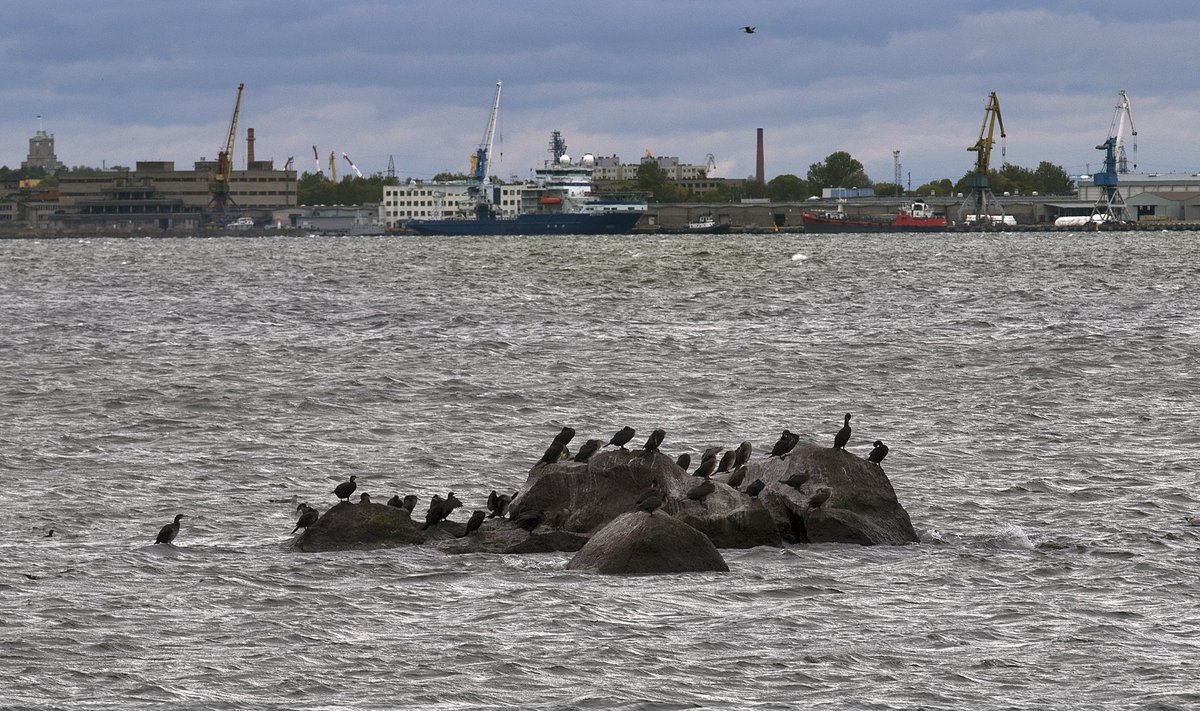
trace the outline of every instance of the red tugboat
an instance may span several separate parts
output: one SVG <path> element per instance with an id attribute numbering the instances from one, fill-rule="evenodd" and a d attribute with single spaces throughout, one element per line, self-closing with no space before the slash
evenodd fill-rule
<path id="1" fill-rule="evenodd" d="M 896 214 L 890 217 L 881 216 L 877 217 L 871 216 L 850 217 L 843 212 L 803 213 L 804 231 L 814 233 L 910 232 L 944 232 L 948 227 L 945 217 L 934 213 L 928 204 L 922 201 L 915 201 L 906 208 L 899 209 Z"/>

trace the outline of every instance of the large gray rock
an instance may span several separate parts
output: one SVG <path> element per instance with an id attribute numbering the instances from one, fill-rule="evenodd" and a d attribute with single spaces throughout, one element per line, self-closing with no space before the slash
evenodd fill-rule
<path id="1" fill-rule="evenodd" d="M 340 502 L 327 511 L 296 540 L 295 546 L 304 551 L 322 551 L 361 548 L 378 548 L 422 544 L 426 538 L 405 509 L 373 503 L 359 504 Z"/>
<path id="2" fill-rule="evenodd" d="M 714 571 L 727 572 L 728 566 L 707 536 L 665 512 L 658 511 L 653 513 L 635 512 L 623 514 L 595 533 L 566 566 L 571 570 L 592 570 L 607 574 L 652 574 Z"/>
<path id="3" fill-rule="evenodd" d="M 638 498 L 656 483 L 666 494 L 662 510 L 706 534 L 717 547 L 739 548 L 782 544 L 777 524 L 762 503 L 721 483 L 703 502 L 686 499 L 687 492 L 701 480 L 686 473 L 669 457 L 660 453 L 616 449 L 595 454 L 586 464 L 567 461 L 536 464 L 509 509 L 513 517 L 527 511 L 539 511 L 558 523 L 557 528 L 589 535 L 621 515 L 634 510 Z"/>
<path id="4" fill-rule="evenodd" d="M 783 539 L 791 543 L 824 543 L 891 544 L 895 545 L 917 542 L 918 538 L 907 512 L 899 502 L 894 490 L 882 468 L 848 451 L 801 443 L 785 457 L 755 460 L 748 465 L 742 488 L 761 478 L 766 487 L 757 497 L 771 514 Z M 780 482 L 793 475 L 807 473 L 810 479 L 798 489 Z M 828 500 L 818 507 L 810 507 L 810 501 L 823 487 L 831 490 Z"/>

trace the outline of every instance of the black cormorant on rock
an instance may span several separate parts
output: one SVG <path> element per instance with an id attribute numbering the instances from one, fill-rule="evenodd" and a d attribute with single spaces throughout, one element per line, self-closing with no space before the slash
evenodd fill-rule
<path id="1" fill-rule="evenodd" d="M 504 517 L 508 506 L 511 502 L 513 496 L 506 494 L 499 494 L 496 490 L 492 490 L 488 498 L 487 507 L 490 512 L 488 516 L 490 518 L 499 516 Z"/>
<path id="2" fill-rule="evenodd" d="M 799 437 L 785 428 L 782 432 L 780 437 L 774 445 L 769 457 L 782 457 L 791 451 L 798 443 Z"/>
<path id="3" fill-rule="evenodd" d="M 703 499 L 714 492 L 716 487 L 711 479 L 705 478 L 701 482 L 694 486 L 686 493 L 685 497 L 690 500 L 703 501 Z"/>
<path id="4" fill-rule="evenodd" d="M 457 508 L 461 507 L 464 504 L 458 499 L 453 491 L 450 491 L 442 504 L 444 513 L 442 519 L 446 518 Z"/>
<path id="5" fill-rule="evenodd" d="M 576 432 L 573 428 L 564 426 L 558 435 L 555 436 L 553 443 L 561 444 L 565 447 L 573 438 Z"/>
<path id="6" fill-rule="evenodd" d="M 728 486 L 736 489 L 743 483 L 746 473 L 746 468 L 740 468 L 733 471 L 726 482 Z"/>
<path id="7" fill-rule="evenodd" d="M 737 447 L 735 458 L 732 465 L 734 469 L 745 465 L 750 459 L 752 452 L 752 443 L 749 441 L 744 441 Z"/>
<path id="8" fill-rule="evenodd" d="M 460 538 L 465 537 L 474 531 L 480 528 L 486 516 L 485 512 L 481 510 L 475 510 L 468 521 L 464 533 L 459 536 Z"/>
<path id="9" fill-rule="evenodd" d="M 603 447 L 603 442 L 599 439 L 589 439 L 583 444 L 575 455 L 572 461 L 581 462 L 586 462 L 597 452 Z"/>
<path id="10" fill-rule="evenodd" d="M 387 501 L 386 505 L 398 508 L 403 508 L 403 504 L 402 500 L 398 494 Z"/>
<path id="11" fill-rule="evenodd" d="M 356 480 L 356 475 L 351 475 L 348 481 L 340 484 L 333 490 L 333 492 L 337 498 L 348 502 L 350 495 L 354 492 L 357 487 Z"/>
<path id="12" fill-rule="evenodd" d="M 558 462 L 561 458 L 566 450 L 566 446 L 556 441 L 549 446 L 538 463 L 541 464 Z"/>
<path id="13" fill-rule="evenodd" d="M 653 515 L 654 510 L 658 509 L 664 502 L 664 495 L 656 480 L 654 485 L 640 496 L 635 505 L 636 509 Z"/>
<path id="14" fill-rule="evenodd" d="M 161 528 L 156 537 L 155 544 L 170 544 L 177 537 L 180 527 L 180 519 L 184 517 L 184 514 L 177 514 L 174 519 L 173 523 L 165 525 Z"/>
<path id="15" fill-rule="evenodd" d="M 292 532 L 293 535 L 301 528 L 307 529 L 319 519 L 319 512 L 305 503 L 301 503 L 296 509 L 301 512 L 295 527 Z"/>
<path id="16" fill-rule="evenodd" d="M 809 499 L 808 506 L 810 509 L 819 508 L 830 498 L 833 490 L 828 487 L 822 487 Z"/>
<path id="17" fill-rule="evenodd" d="M 728 471 L 732 468 L 733 462 L 736 460 L 737 454 L 736 450 L 727 450 L 722 456 L 716 469 L 716 472 L 720 473 Z"/>
<path id="18" fill-rule="evenodd" d="M 364 492 L 360 494 L 360 504 L 367 504 L 371 503 L 371 500 L 369 494 Z"/>
<path id="19" fill-rule="evenodd" d="M 706 453 L 701 462 L 694 473 L 694 476 L 697 476 L 706 478 L 716 471 L 717 461 L 715 454 L 709 455 Z"/>
<path id="20" fill-rule="evenodd" d="M 745 493 L 752 498 L 757 496 L 765 488 L 765 484 L 762 479 L 758 479 L 747 486 Z"/>
<path id="21" fill-rule="evenodd" d="M 517 527 L 532 533 L 541 523 L 544 515 L 541 511 L 535 511 L 531 510 L 523 512 L 514 519 L 514 522 Z"/>
<path id="22" fill-rule="evenodd" d="M 850 423 L 851 417 L 851 413 L 846 413 L 844 419 L 844 426 L 836 433 L 833 448 L 836 449 L 844 449 L 850 438 L 851 434 L 851 428 Z"/>
<path id="23" fill-rule="evenodd" d="M 690 454 L 685 452 L 679 455 L 676 461 L 677 466 L 679 466 L 685 473 L 690 466 L 691 460 Z"/>
<path id="24" fill-rule="evenodd" d="M 722 446 L 712 446 L 705 449 L 702 455 L 702 460 L 706 458 L 714 458 L 725 448 Z"/>
<path id="25" fill-rule="evenodd" d="M 421 530 L 425 530 L 435 525 L 445 518 L 447 514 L 444 510 L 445 500 L 439 495 L 435 494 L 431 499 L 429 507 L 425 516 L 425 523 Z"/>
<path id="26" fill-rule="evenodd" d="M 635 434 L 635 429 L 624 425 L 617 433 L 615 433 L 606 446 L 610 445 L 614 445 L 624 449 L 626 444 L 631 441 Z"/>
<path id="27" fill-rule="evenodd" d="M 811 475 L 808 471 L 793 474 L 786 479 L 781 479 L 780 482 L 798 490 L 809 480 Z"/>
<path id="28" fill-rule="evenodd" d="M 868 461 L 879 465 L 887 455 L 890 449 L 880 440 L 876 440 L 873 444 L 873 448 L 868 457 Z"/>
<path id="29" fill-rule="evenodd" d="M 648 454 L 657 451 L 659 447 L 665 438 L 666 432 L 662 429 L 655 429 L 649 436 L 642 448 L 644 454 Z"/>
<path id="30" fill-rule="evenodd" d="M 402 508 L 406 509 L 411 514 L 419 500 L 418 495 L 410 494 L 403 497 L 402 504 Z"/>

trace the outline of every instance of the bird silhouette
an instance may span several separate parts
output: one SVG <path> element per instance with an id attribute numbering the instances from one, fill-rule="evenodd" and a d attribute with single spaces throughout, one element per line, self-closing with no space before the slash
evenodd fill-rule
<path id="1" fill-rule="evenodd" d="M 752 34 L 756 32 L 756 26 L 745 26 L 741 28 L 744 33 L 748 34 Z"/>
<path id="2" fill-rule="evenodd" d="M 873 444 L 873 448 L 868 457 L 868 461 L 879 465 L 887 455 L 890 449 L 880 440 L 876 440 Z"/>
<path id="3" fill-rule="evenodd" d="M 623 449 L 628 442 L 631 441 L 635 434 L 635 429 L 624 425 L 616 434 L 615 433 L 608 443 L 608 445 L 615 445 Z"/>
<path id="4" fill-rule="evenodd" d="M 351 475 L 348 481 L 340 484 L 332 491 L 338 499 L 347 501 L 357 487 L 355 475 Z"/>
<path id="5" fill-rule="evenodd" d="M 844 419 L 844 426 L 836 433 L 833 449 L 844 449 L 850 438 L 851 434 L 851 428 L 850 423 L 851 417 L 851 413 L 846 413 Z"/>

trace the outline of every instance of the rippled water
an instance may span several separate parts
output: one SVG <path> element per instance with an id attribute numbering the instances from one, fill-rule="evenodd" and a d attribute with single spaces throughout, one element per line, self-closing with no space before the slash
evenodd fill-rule
<path id="1" fill-rule="evenodd" d="M 1184 519 L 1200 512 L 1195 452 L 1200 441 L 1200 234 L 749 236 L 579 238 L 248 238 L 0 242 L 0 507 L 0 667 L 4 708 L 782 708 L 1195 708 L 1200 702 L 1199 530 Z M 749 439 L 763 452 L 785 426 L 819 443 L 830 440 L 846 410 L 855 413 L 851 449 L 863 456 L 877 437 L 893 448 L 885 467 L 924 542 L 908 547 L 805 546 L 726 551 L 729 574 L 615 578 L 565 571 L 569 554 L 451 556 L 420 549 L 304 555 L 289 548 L 295 497 L 328 507 L 333 486 L 353 473 L 375 498 L 456 490 L 470 511 L 494 488 L 516 488 L 562 423 L 603 438 L 623 425 L 666 428 L 669 454 Z M 154 534 L 178 512 L 187 514 L 175 546 L 152 546 Z"/>

